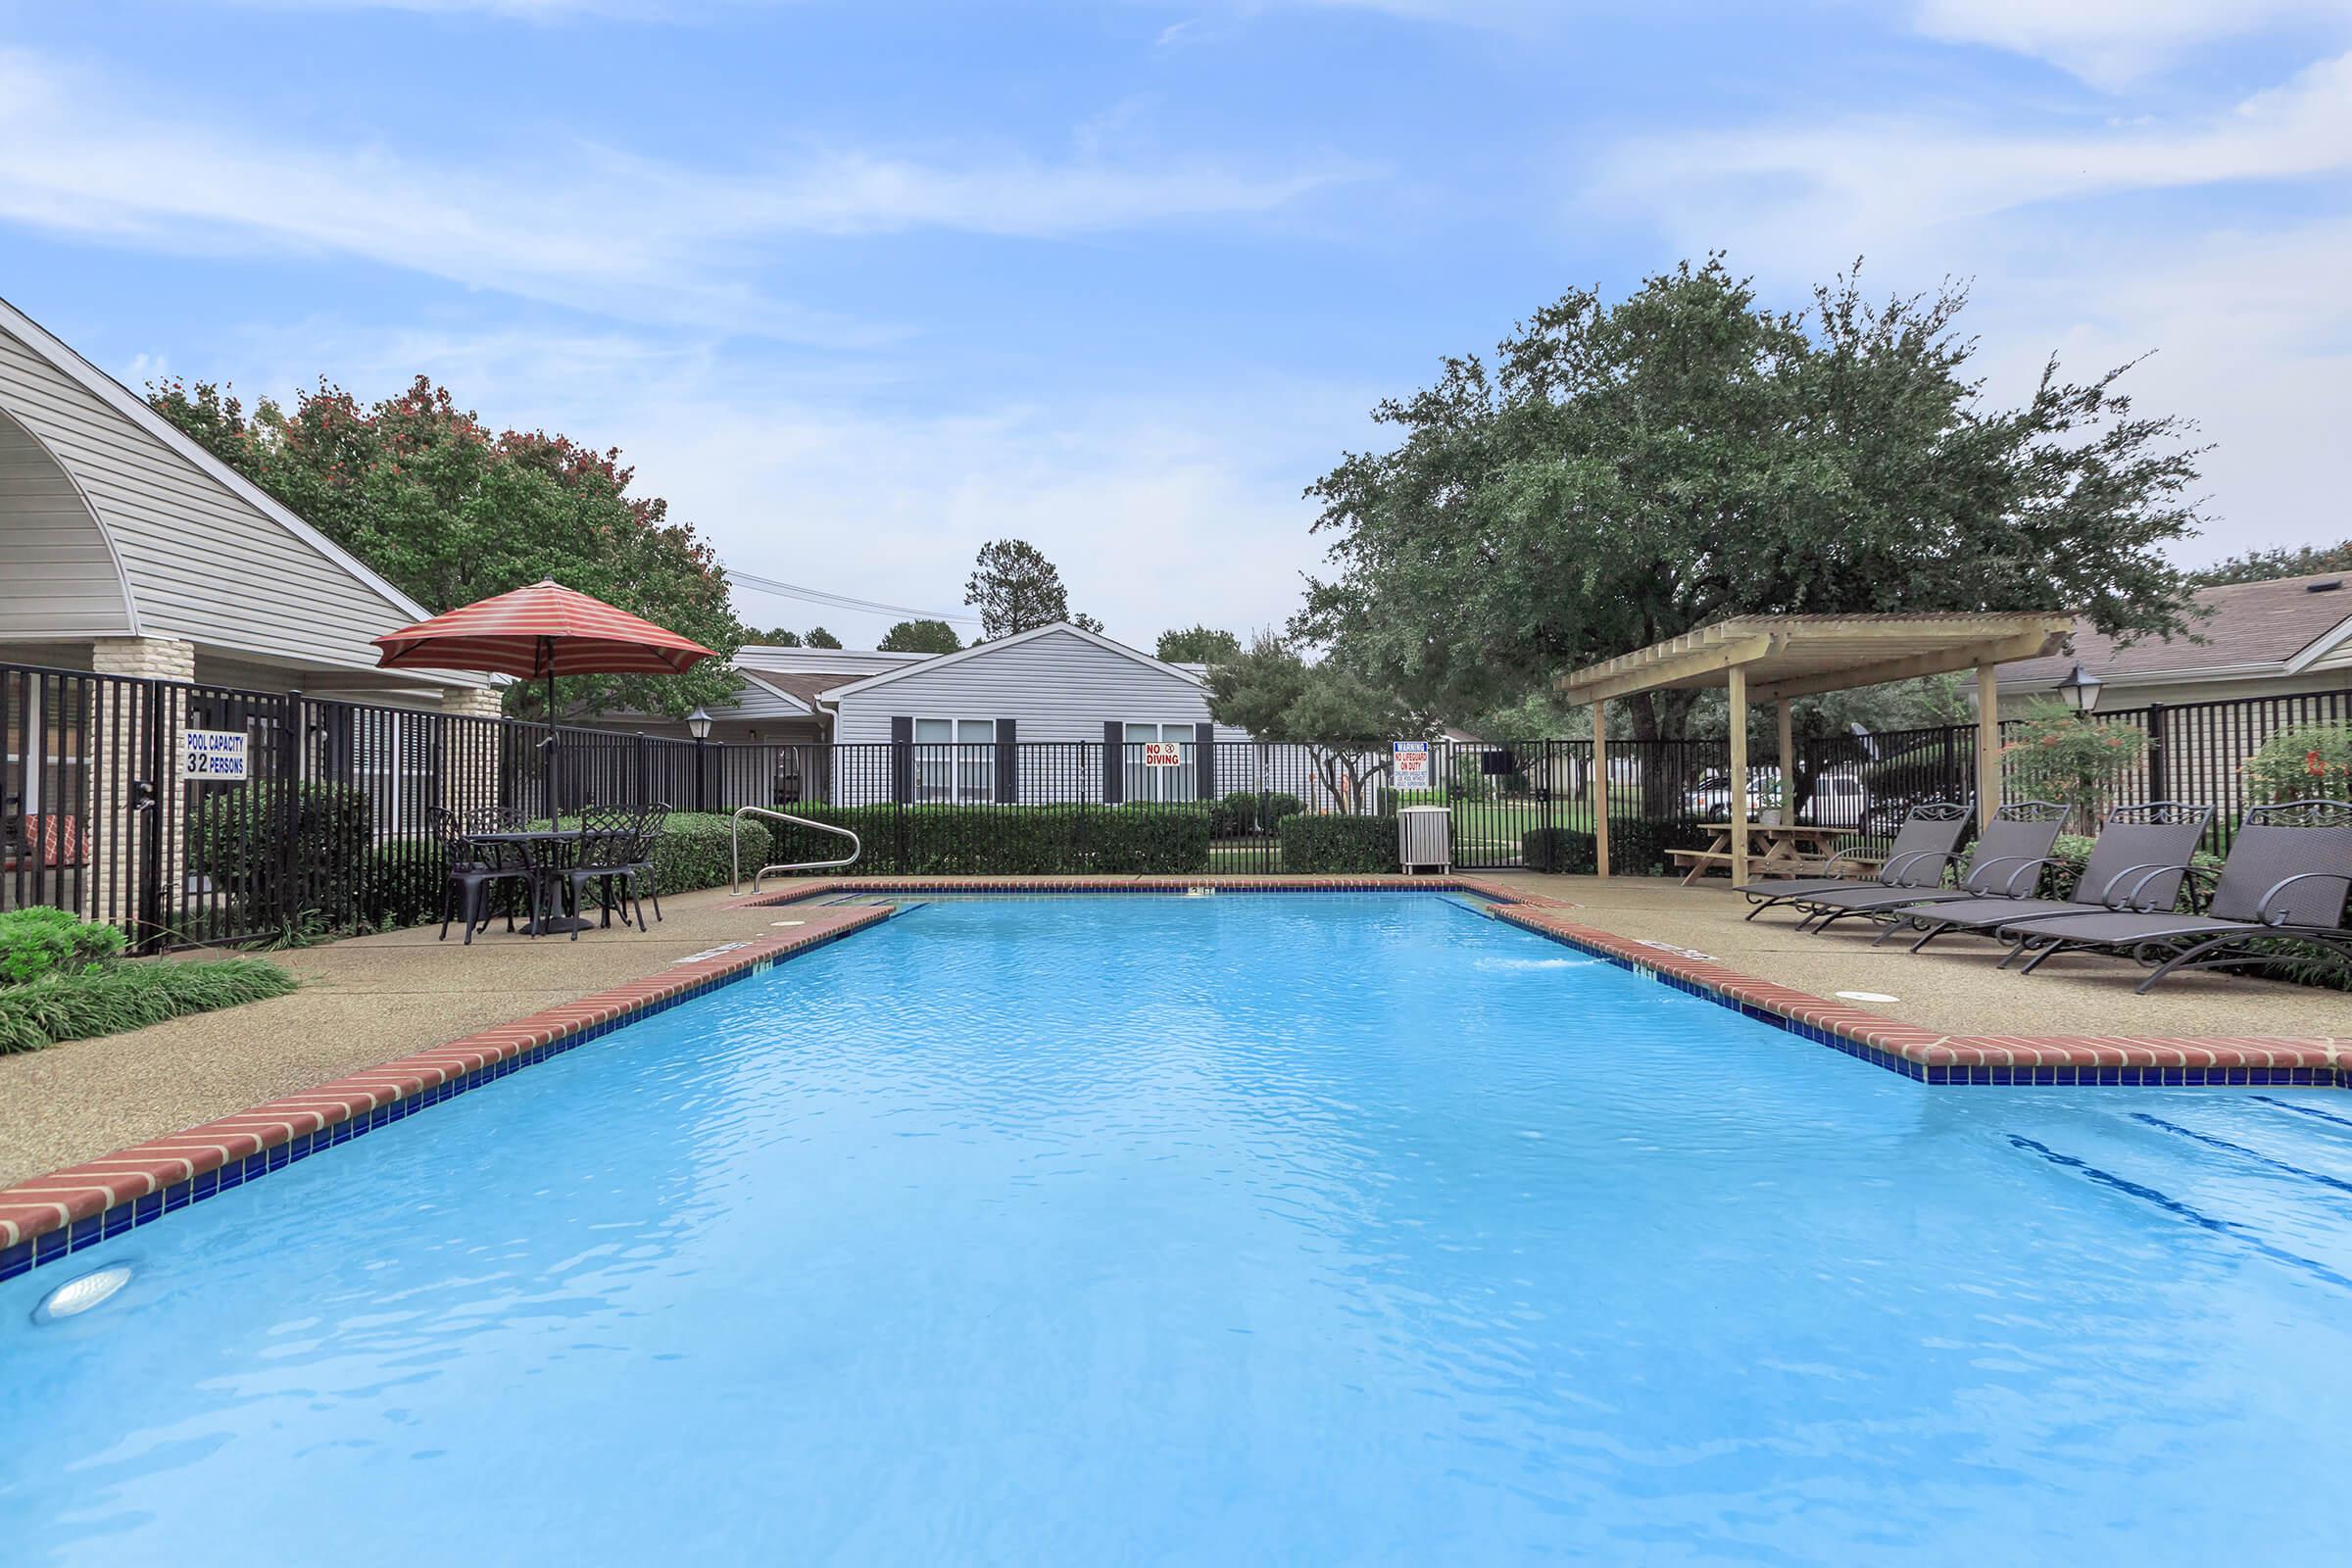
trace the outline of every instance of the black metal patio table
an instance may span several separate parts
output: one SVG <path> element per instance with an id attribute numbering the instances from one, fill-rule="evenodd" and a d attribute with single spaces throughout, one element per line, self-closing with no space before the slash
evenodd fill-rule
<path id="1" fill-rule="evenodd" d="M 532 889 L 533 914 L 522 930 L 529 935 L 560 935 L 592 928 L 596 922 L 563 913 L 553 876 L 568 868 L 585 835 L 584 825 L 571 828 L 509 829 L 472 832 L 465 836 L 469 843 L 515 846 L 521 850 Z"/>

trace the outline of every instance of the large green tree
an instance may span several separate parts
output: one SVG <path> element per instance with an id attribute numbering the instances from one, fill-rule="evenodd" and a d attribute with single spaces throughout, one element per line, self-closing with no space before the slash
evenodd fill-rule
<path id="1" fill-rule="evenodd" d="M 2138 415 L 2119 386 L 2124 369 L 2073 384 L 2050 362 L 2029 401 L 2012 409 L 1987 402 L 1970 368 L 1975 344 L 1957 331 L 1961 292 L 1870 303 L 1850 275 L 1818 290 L 1809 312 L 1772 312 L 1717 258 L 1653 277 L 1617 303 L 1581 289 L 1543 309 L 1486 359 L 1448 359 L 1436 385 L 1375 412 L 1400 438 L 1389 450 L 1350 454 L 1311 487 L 1336 571 L 1311 587 L 1294 631 L 1347 652 L 1349 664 L 1452 722 L 1510 708 L 1560 673 L 1737 613 L 2078 609 L 2110 634 L 2168 635 L 2184 630 L 2188 585 L 2163 549 L 2194 531 L 2195 454 L 2180 420 Z M 1637 736 L 1686 734 L 1696 694 L 1661 691 L 1630 704 Z"/>
<path id="2" fill-rule="evenodd" d="M 1368 809 L 1370 802 L 1364 783 L 1390 766 L 1392 741 L 1426 733 L 1423 722 L 1405 710 L 1393 691 L 1331 659 L 1309 663 L 1291 643 L 1262 632 L 1249 647 L 1211 664 L 1207 674 L 1210 714 L 1216 722 L 1246 730 L 1258 741 L 1304 748 L 1331 797 Z"/>
<path id="3" fill-rule="evenodd" d="M 2191 575 L 2199 585 L 2221 585 L 2272 580 L 2281 578 L 2352 570 L 2352 538 L 2331 546 L 2306 545 L 2292 549 L 2276 549 L 2247 552 L 2194 570 Z"/>
<path id="4" fill-rule="evenodd" d="M 990 541 L 979 550 L 963 602 L 980 610 L 983 640 L 995 640 L 1057 621 L 1064 621 L 1100 633 L 1103 623 L 1090 615 L 1072 612 L 1057 568 L 1035 547 L 1020 539 Z"/>
<path id="5" fill-rule="evenodd" d="M 1208 663 L 1238 657 L 1242 652 L 1241 642 L 1233 632 L 1197 623 L 1193 627 L 1163 631 L 1156 640 L 1155 657 L 1164 662 Z"/>
<path id="6" fill-rule="evenodd" d="M 633 471 L 619 465 L 617 449 L 599 452 L 543 432 L 495 431 L 421 376 L 405 393 L 368 405 L 324 381 L 286 407 L 265 398 L 250 412 L 217 384 L 172 381 L 150 388 L 150 403 L 193 438 L 430 611 L 439 612 L 550 577 L 700 642 L 719 655 L 682 676 L 567 676 L 560 690 L 565 717 L 612 710 L 685 714 L 698 703 L 724 703 L 740 684 L 725 662 L 742 641 L 723 569 L 691 525 L 669 521 L 663 499 L 629 493 Z M 544 686 L 520 682 L 507 691 L 510 708 L 534 713 L 545 704 Z"/>
<path id="7" fill-rule="evenodd" d="M 944 654 L 958 652 L 962 646 L 959 636 L 948 622 L 942 619 L 928 617 L 900 621 L 891 626 L 877 645 L 879 651 Z"/>

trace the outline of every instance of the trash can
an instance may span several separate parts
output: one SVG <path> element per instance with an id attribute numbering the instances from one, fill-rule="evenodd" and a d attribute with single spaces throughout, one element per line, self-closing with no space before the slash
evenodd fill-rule
<path id="1" fill-rule="evenodd" d="M 1401 869 L 1409 873 L 1423 866 L 1435 866 L 1442 872 L 1450 871 L 1450 808 L 1426 804 L 1401 808 L 1398 812 L 1399 856 Z"/>

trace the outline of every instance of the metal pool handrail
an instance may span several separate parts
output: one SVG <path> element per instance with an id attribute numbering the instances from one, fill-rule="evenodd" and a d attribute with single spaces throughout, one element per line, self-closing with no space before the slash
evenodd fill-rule
<path id="1" fill-rule="evenodd" d="M 835 868 L 851 865 L 861 856 L 862 846 L 858 834 L 849 829 L 756 806 L 739 807 L 732 814 L 730 823 L 731 892 L 741 892 L 740 842 L 740 825 L 745 814 L 755 814 L 789 824 L 810 828 L 850 839 L 852 847 L 850 857 L 840 859 L 763 865 L 755 872 L 751 890 L 757 895 L 763 877 L 773 872 Z"/>

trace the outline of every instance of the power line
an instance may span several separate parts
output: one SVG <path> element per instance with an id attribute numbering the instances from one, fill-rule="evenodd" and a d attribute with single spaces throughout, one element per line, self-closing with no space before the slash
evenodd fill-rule
<path id="1" fill-rule="evenodd" d="M 829 608 L 876 613 L 892 613 L 978 625 L 979 616 L 945 612 L 860 599 L 769 578 L 728 567 L 728 581 L 761 592 Z"/>

